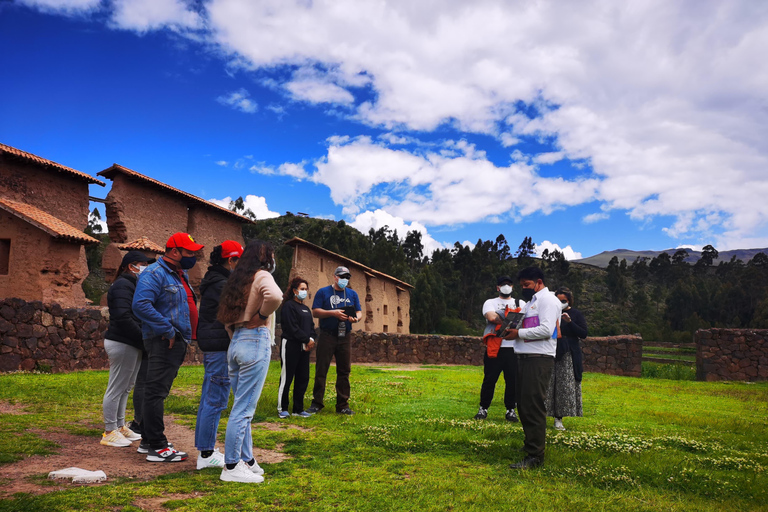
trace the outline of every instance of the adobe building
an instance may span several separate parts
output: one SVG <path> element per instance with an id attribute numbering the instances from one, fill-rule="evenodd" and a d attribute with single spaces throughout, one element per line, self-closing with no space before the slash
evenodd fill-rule
<path id="1" fill-rule="evenodd" d="M 87 225 L 89 209 L 89 184 L 104 186 L 103 182 L 87 174 L 4 144 L 0 144 L 0 298 L 19 298 L 30 301 L 56 302 L 63 306 L 82 306 L 87 303 L 81 284 L 88 274 L 84 245 L 100 243 L 97 239 L 86 235 L 83 231 Z"/>
<path id="2" fill-rule="evenodd" d="M 363 265 L 357 262 L 299 238 L 293 238 L 285 243 L 294 248 L 290 278 L 301 276 L 309 282 L 309 305 L 317 290 L 332 283 L 334 270 L 339 266 L 345 266 L 349 268 L 351 276 L 349 287 L 355 290 L 360 297 L 364 320 L 363 330 L 369 332 L 387 332 L 408 334 L 410 322 L 410 291 L 413 286 L 388 275 Z"/>
<path id="3" fill-rule="evenodd" d="M 161 245 L 162 250 L 168 238 L 175 232 L 186 232 L 205 247 L 198 256 L 199 264 L 189 271 L 191 285 L 198 287 L 206 268 L 205 264 L 213 247 L 228 239 L 243 243 L 242 225 L 253 221 L 227 209 L 117 164 L 113 165 L 97 174 L 112 181 L 112 187 L 105 200 L 106 220 L 111 243 L 106 247 L 102 261 L 102 267 L 108 279 L 113 278 L 123 256 L 117 245 L 143 237 Z"/>

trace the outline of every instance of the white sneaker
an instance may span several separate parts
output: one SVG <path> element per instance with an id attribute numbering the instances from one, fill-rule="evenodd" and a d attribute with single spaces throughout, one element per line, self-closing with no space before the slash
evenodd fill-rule
<path id="1" fill-rule="evenodd" d="M 565 431 L 566 429 L 563 424 L 562 421 L 562 419 L 555 418 L 554 423 L 554 428 L 560 431 Z"/>
<path id="2" fill-rule="evenodd" d="M 220 480 L 229 482 L 250 483 L 260 483 L 264 481 L 263 477 L 253 473 L 245 462 L 241 460 L 231 471 L 225 467 L 222 471 L 220 478 Z"/>
<path id="3" fill-rule="evenodd" d="M 102 438 L 100 444 L 107 446 L 118 447 L 126 447 L 131 445 L 131 441 L 127 439 L 121 434 L 119 430 L 115 430 L 103 433 Z"/>
<path id="4" fill-rule="evenodd" d="M 264 471 L 254 459 L 254 463 L 251 467 L 246 461 L 246 467 L 248 467 L 251 472 L 257 475 L 264 475 Z"/>
<path id="5" fill-rule="evenodd" d="M 141 435 L 135 432 L 125 425 L 123 425 L 118 429 L 121 434 L 127 439 L 132 442 L 142 439 Z"/>
<path id="6" fill-rule="evenodd" d="M 207 458 L 203 458 L 201 454 L 198 454 L 197 463 L 197 470 L 200 470 L 208 468 L 222 468 L 225 466 L 224 455 L 218 450 L 220 449 L 215 449 L 211 455 Z"/>

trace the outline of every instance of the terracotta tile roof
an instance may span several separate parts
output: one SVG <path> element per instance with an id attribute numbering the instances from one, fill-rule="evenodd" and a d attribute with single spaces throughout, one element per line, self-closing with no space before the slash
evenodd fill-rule
<path id="1" fill-rule="evenodd" d="M 159 245 L 153 242 L 145 237 L 140 237 L 140 238 L 132 242 L 120 244 L 116 245 L 118 249 L 128 251 L 132 250 L 136 250 L 156 253 L 159 254 L 164 254 L 165 250 Z"/>
<path id="2" fill-rule="evenodd" d="M 47 213 L 31 205 L 4 198 L 0 198 L 0 208 L 10 213 L 47 233 L 54 238 L 82 244 L 89 244 L 100 243 L 100 241 L 88 235 L 74 227 Z"/>
<path id="3" fill-rule="evenodd" d="M 123 174 L 131 178 L 143 181 L 185 199 L 190 203 L 194 205 L 201 205 L 207 207 L 236 218 L 242 222 L 255 223 L 250 219 L 225 208 L 196 196 L 175 188 L 171 186 L 142 174 L 117 164 L 113 164 L 112 166 L 96 174 L 112 180 L 113 180 L 115 175 L 119 173 Z"/>
<path id="4" fill-rule="evenodd" d="M 295 237 L 285 242 L 285 245 L 292 246 L 302 245 L 307 246 L 316 251 L 343 262 L 348 266 L 353 266 L 360 269 L 368 276 L 386 279 L 408 288 L 413 288 L 415 287 L 405 282 L 366 266 L 358 262 L 323 248 L 319 246 L 297 237 Z"/>
<path id="5" fill-rule="evenodd" d="M 87 174 L 46 159 L 4 144 L 0 143 L 0 153 L 4 153 L 33 162 L 39 165 L 53 169 L 53 170 L 69 174 L 82 180 L 86 181 L 90 184 L 97 184 L 101 186 L 105 186 L 105 183 Z"/>

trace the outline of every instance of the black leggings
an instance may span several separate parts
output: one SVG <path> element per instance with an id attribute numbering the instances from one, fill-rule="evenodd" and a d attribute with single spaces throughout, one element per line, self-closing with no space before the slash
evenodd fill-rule
<path id="1" fill-rule="evenodd" d="M 288 411 L 289 407 L 290 387 L 295 377 L 293 397 L 293 413 L 299 413 L 304 411 L 304 397 L 308 386 L 310 373 L 310 352 L 304 351 L 300 342 L 287 340 L 282 340 L 282 344 L 280 353 L 281 361 L 281 371 L 278 395 L 278 408 L 283 411 Z"/>

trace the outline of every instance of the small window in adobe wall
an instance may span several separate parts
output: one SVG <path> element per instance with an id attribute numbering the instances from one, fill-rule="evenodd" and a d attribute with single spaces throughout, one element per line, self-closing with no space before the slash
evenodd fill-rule
<path id="1" fill-rule="evenodd" d="M 0 239 L 0 275 L 8 275 L 9 273 L 10 253 L 11 239 Z"/>
<path id="2" fill-rule="evenodd" d="M 388 325 L 383 325 L 383 332 L 386 333 L 388 332 Z"/>
<path id="3" fill-rule="evenodd" d="M 387 305 L 383 305 L 383 313 L 385 316 L 388 315 L 388 307 Z"/>

